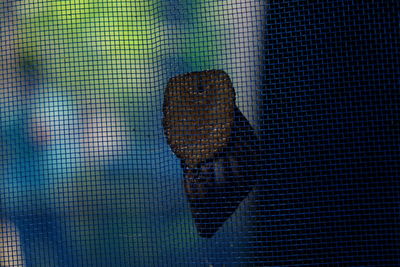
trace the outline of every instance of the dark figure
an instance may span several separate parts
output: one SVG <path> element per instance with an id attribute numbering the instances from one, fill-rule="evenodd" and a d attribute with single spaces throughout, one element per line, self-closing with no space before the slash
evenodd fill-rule
<path id="1" fill-rule="evenodd" d="M 399 23 L 400 1 L 340 1 L 268 1 L 265 43 L 265 68 L 263 118 L 261 122 L 261 137 L 266 145 L 265 152 L 268 174 L 261 188 L 257 186 L 257 214 L 252 217 L 258 228 L 250 234 L 254 234 L 251 265 L 269 266 L 400 266 L 400 104 L 400 36 Z"/>
<path id="2" fill-rule="evenodd" d="M 231 215 L 251 190 L 257 178 L 261 175 L 260 170 L 262 166 L 260 158 L 260 147 L 258 139 L 248 121 L 235 105 L 235 93 L 230 78 L 224 71 L 216 70 L 195 72 L 177 76 L 170 79 L 165 93 L 164 108 L 164 129 L 169 143 L 174 153 L 180 158 L 184 172 L 184 186 L 186 194 L 189 200 L 194 220 L 199 233 L 203 237 L 211 237 Z"/>

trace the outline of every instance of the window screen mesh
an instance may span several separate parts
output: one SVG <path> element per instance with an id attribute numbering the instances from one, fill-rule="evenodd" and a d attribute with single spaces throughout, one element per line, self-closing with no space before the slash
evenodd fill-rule
<path id="1" fill-rule="evenodd" d="M 399 78 L 400 57 L 399 1 L 271 1 L 243 0 L 221 1 L 148 0 L 132 1 L 106 1 L 6 0 L 0 4 L 0 266 L 291 266 L 322 265 L 379 266 L 400 265 L 400 175 Z"/>

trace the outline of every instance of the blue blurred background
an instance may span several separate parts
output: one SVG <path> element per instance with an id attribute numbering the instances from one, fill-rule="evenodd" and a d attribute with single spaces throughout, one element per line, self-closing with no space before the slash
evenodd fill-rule
<path id="1" fill-rule="evenodd" d="M 197 235 L 183 191 L 180 164 L 167 145 L 161 124 L 163 91 L 169 78 L 180 73 L 210 69 L 223 69 L 229 73 L 235 84 L 238 105 L 257 129 L 259 74 L 262 37 L 259 28 L 263 21 L 264 5 L 261 1 L 234 1 L 221 6 L 218 1 L 53 1 L 22 0 L 4 2 L 1 8 L 1 47 L 0 92 L 0 212 L 3 232 L 0 240 L 13 240 L 1 242 L 0 265 L 45 266 L 175 266 L 227 264 L 232 265 L 239 264 L 241 258 L 246 257 L 246 208 L 241 209 L 213 239 L 202 239 Z"/>

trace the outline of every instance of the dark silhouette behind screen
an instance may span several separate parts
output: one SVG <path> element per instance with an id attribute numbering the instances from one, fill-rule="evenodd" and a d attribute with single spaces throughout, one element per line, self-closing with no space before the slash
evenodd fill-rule
<path id="1" fill-rule="evenodd" d="M 323 264 L 356 265 L 400 265 L 400 243 L 399 208 L 400 192 L 400 140 L 400 107 L 399 75 L 400 63 L 400 33 L 398 20 L 400 8 L 399 1 L 369 2 L 353 2 L 335 1 L 319 3 L 300 1 L 273 1 L 269 3 L 266 27 L 265 95 L 263 124 L 268 175 L 263 187 L 259 189 L 258 215 L 255 223 L 258 227 L 253 250 L 259 263 L 275 265 L 319 265 Z"/>

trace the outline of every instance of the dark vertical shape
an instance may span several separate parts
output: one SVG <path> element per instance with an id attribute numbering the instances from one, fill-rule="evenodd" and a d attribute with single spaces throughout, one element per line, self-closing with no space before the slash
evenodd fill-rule
<path id="1" fill-rule="evenodd" d="M 255 224 L 257 228 L 254 239 L 253 249 L 259 265 L 319 265 L 323 264 L 388 266 L 400 264 L 400 217 L 399 213 L 400 193 L 400 117 L 400 88 L 399 84 L 400 54 L 399 19 L 400 5 L 398 1 L 361 2 L 357 1 L 271 1 L 267 12 L 266 61 L 266 89 L 264 103 L 263 129 L 267 135 L 265 154 L 268 159 L 268 174 L 259 196 Z"/>
<path id="2" fill-rule="evenodd" d="M 260 169 L 262 166 L 260 163 L 260 144 L 252 128 L 247 120 L 235 105 L 234 120 L 231 137 L 226 147 L 212 158 L 203 161 L 195 168 L 190 168 L 183 162 L 184 176 L 184 185 L 191 207 L 194 220 L 199 233 L 203 237 L 212 237 L 215 233 L 223 224 L 235 211 L 244 198 L 246 198 L 256 182 L 262 174 Z"/>
<path id="3" fill-rule="evenodd" d="M 248 121 L 236 106 L 234 91 L 229 77 L 225 72 L 213 70 L 211 71 L 195 72 L 177 76 L 170 79 L 166 90 L 164 102 L 164 118 L 163 123 L 168 142 L 176 155 L 180 158 L 184 172 L 184 187 L 192 211 L 192 215 L 198 231 L 202 237 L 211 237 L 234 212 L 242 201 L 249 194 L 261 173 L 259 169 L 263 167 L 260 157 L 260 143 Z"/>

